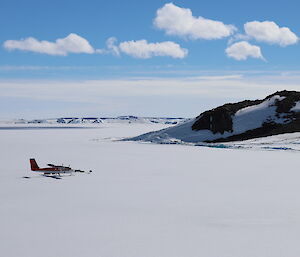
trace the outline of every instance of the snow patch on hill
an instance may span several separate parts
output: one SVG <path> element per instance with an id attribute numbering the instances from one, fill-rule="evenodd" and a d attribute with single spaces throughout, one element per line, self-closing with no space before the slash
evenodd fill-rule
<path id="1" fill-rule="evenodd" d="M 290 110 L 296 112 L 300 112 L 300 101 L 296 102 L 296 105 Z"/>
<path id="2" fill-rule="evenodd" d="M 257 105 L 247 107 L 237 111 L 233 118 L 233 133 L 230 135 L 234 135 L 246 132 L 246 131 L 258 128 L 262 126 L 264 122 L 269 121 L 267 122 L 283 123 L 287 120 L 276 116 L 276 108 L 275 101 L 281 101 L 286 98 L 276 95 L 272 97 Z"/>

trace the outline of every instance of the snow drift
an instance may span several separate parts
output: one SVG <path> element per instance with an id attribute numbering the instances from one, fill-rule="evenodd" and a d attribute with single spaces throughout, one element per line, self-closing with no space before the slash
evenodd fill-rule
<path id="1" fill-rule="evenodd" d="M 262 100 L 256 100 L 252 101 L 248 100 L 236 103 L 230 103 L 202 113 L 197 117 L 186 122 L 173 127 L 145 134 L 129 139 L 136 141 L 148 141 L 158 143 L 178 143 L 217 142 L 237 141 L 280 134 L 285 133 L 300 132 L 300 92 L 292 91 L 280 91 L 268 96 Z"/>

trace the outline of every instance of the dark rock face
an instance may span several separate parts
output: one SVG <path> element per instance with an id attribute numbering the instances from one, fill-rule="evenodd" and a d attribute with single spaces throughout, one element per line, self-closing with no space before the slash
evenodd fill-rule
<path id="1" fill-rule="evenodd" d="M 253 100 L 255 101 L 246 100 L 241 102 L 235 103 L 229 103 L 211 110 L 205 112 L 201 114 L 197 117 L 195 122 L 192 127 L 193 130 L 201 130 L 206 129 L 211 130 L 214 134 L 219 133 L 223 134 L 225 131 L 232 132 L 232 116 L 239 110 L 246 107 L 259 104 L 264 100 Z"/>
<path id="2" fill-rule="evenodd" d="M 298 119 L 293 121 L 293 122 L 287 124 L 265 123 L 264 123 L 262 127 L 255 129 L 246 131 L 245 133 L 240 134 L 231 136 L 226 138 L 222 138 L 214 140 L 208 141 L 210 140 L 205 141 L 208 143 L 227 142 L 234 141 L 239 141 L 251 139 L 255 138 L 264 137 L 288 133 L 300 132 L 300 117 L 298 114 Z"/>
<path id="3" fill-rule="evenodd" d="M 211 130 L 214 134 L 219 133 L 223 134 L 225 131 L 229 132 L 233 132 L 233 125 L 232 118 L 237 111 L 248 106 L 256 105 L 277 95 L 285 98 L 280 101 L 275 101 L 276 111 L 276 116 L 289 120 L 287 121 L 289 122 L 281 124 L 270 121 L 271 122 L 266 121 L 260 128 L 249 130 L 241 134 L 233 135 L 226 138 L 222 138 L 208 142 L 221 142 L 251 139 L 254 138 L 280 134 L 285 133 L 300 132 L 300 112 L 295 112 L 290 110 L 296 105 L 296 102 L 300 101 L 300 92 L 294 91 L 280 91 L 268 96 L 262 100 L 248 101 L 248 100 L 236 103 L 227 104 L 205 112 L 201 114 L 197 117 L 195 122 L 192 126 L 192 130 L 201 130 L 206 129 Z"/>
<path id="4" fill-rule="evenodd" d="M 285 91 L 287 90 L 283 91 L 277 92 L 267 97 L 266 99 L 278 95 L 286 98 L 276 104 L 277 106 L 277 113 L 286 113 L 290 112 L 290 109 L 294 107 L 297 101 L 300 101 L 300 92 L 294 91 Z"/>

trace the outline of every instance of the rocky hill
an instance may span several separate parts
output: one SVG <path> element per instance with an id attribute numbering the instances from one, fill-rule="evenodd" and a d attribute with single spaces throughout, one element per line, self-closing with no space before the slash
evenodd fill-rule
<path id="1" fill-rule="evenodd" d="M 185 142 L 189 143 L 204 142 L 223 142 L 243 140 L 281 134 L 285 133 L 300 132 L 300 92 L 294 91 L 280 91 L 266 97 L 265 99 L 252 101 L 248 100 L 240 102 L 227 104 L 202 113 L 197 117 L 186 122 L 173 127 L 149 133 L 133 138 L 132 140 L 150 141 L 160 143 L 176 143 Z"/>

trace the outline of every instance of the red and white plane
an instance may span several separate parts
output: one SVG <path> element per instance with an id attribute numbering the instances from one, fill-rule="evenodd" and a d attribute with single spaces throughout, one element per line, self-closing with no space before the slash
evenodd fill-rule
<path id="1" fill-rule="evenodd" d="M 67 166 L 60 166 L 52 164 L 46 164 L 50 167 L 42 168 L 40 168 L 34 158 L 31 158 L 30 160 L 31 170 L 36 172 L 40 172 L 44 174 L 42 175 L 56 175 L 56 174 L 60 176 L 60 174 L 71 174 L 75 172 L 89 173 L 93 172 L 91 170 L 88 172 L 81 170 L 79 170 L 73 169 Z"/>

